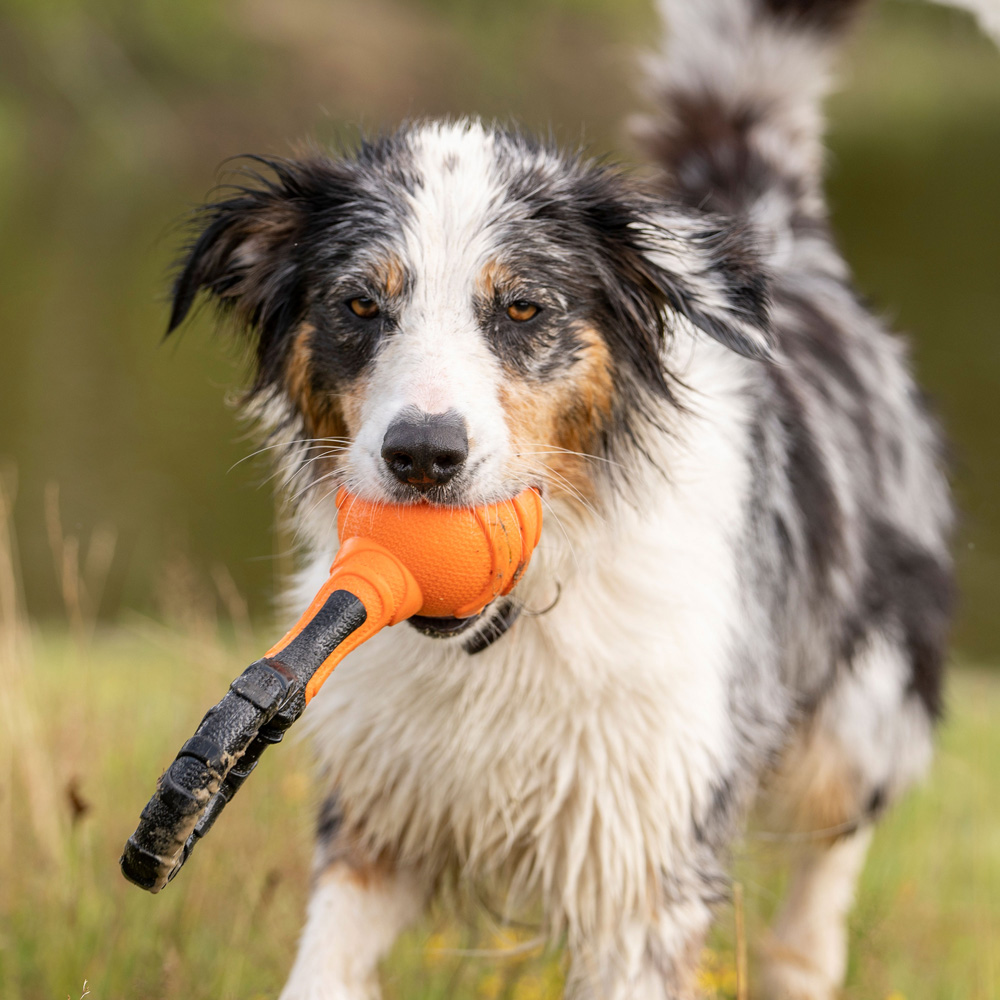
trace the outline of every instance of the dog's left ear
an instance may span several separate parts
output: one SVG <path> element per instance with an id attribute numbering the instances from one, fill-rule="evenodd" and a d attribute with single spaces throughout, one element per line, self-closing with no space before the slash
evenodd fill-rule
<path id="1" fill-rule="evenodd" d="M 645 230 L 640 224 L 640 249 L 654 270 L 656 282 L 666 296 L 669 307 L 725 346 L 747 357 L 767 361 L 774 359 L 770 317 L 769 279 L 759 256 L 754 235 L 746 224 L 714 216 L 658 215 Z"/>
<path id="2" fill-rule="evenodd" d="M 605 271 L 610 269 L 612 280 L 603 282 L 614 311 L 631 319 L 632 335 L 644 338 L 646 351 L 661 349 L 664 335 L 670 331 L 670 312 L 684 317 L 697 328 L 738 353 L 753 359 L 773 360 L 773 349 L 769 313 L 769 283 L 752 235 L 745 225 L 715 216 L 671 210 L 647 197 L 617 193 L 612 197 L 590 203 L 590 224 L 602 247 Z"/>
<path id="3" fill-rule="evenodd" d="M 259 365 L 258 378 L 280 355 L 288 334 L 302 316 L 306 303 L 304 265 L 299 247 L 302 236 L 328 196 L 328 190 L 320 190 L 317 183 L 320 167 L 304 161 L 253 160 L 270 173 L 250 172 L 250 184 L 232 189 L 231 196 L 205 205 L 195 217 L 197 236 L 185 251 L 174 285 L 168 335 L 184 321 L 200 292 L 205 291 L 222 311 L 233 315 L 241 329 L 250 335 L 256 347 Z"/>

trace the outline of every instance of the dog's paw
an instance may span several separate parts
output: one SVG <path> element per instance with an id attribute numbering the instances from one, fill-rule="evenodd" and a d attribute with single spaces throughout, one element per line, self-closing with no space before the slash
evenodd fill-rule
<path id="1" fill-rule="evenodd" d="M 754 1000 L 836 1000 L 838 989 L 821 972 L 791 965 L 782 965 L 769 966 L 760 976 L 754 990 Z"/>
<path id="2" fill-rule="evenodd" d="M 330 979 L 314 978 L 307 981 L 302 977 L 293 977 L 286 985 L 278 1000 L 380 1000 L 381 994 L 377 983 L 374 979 L 364 984 L 348 984 Z"/>
<path id="3" fill-rule="evenodd" d="M 373 991 L 359 991 L 345 987 L 339 984 L 311 984 L 307 989 L 296 988 L 290 991 L 287 987 L 281 994 L 279 1000 L 380 1000 L 380 994 L 377 990 Z"/>
<path id="4" fill-rule="evenodd" d="M 772 936 L 758 948 L 758 968 L 752 992 L 754 1000 L 836 1000 L 839 994 L 839 984 L 805 955 Z"/>

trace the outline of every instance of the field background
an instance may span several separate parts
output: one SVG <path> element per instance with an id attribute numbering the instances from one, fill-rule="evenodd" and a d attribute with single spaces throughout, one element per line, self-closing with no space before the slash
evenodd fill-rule
<path id="1" fill-rule="evenodd" d="M 335 144 L 408 116 L 473 113 L 511 118 L 626 161 L 632 156 L 621 123 L 635 107 L 635 53 L 654 39 L 649 0 L 0 0 L 0 768 L 0 999 L 77 1000 L 244 998 L 275 995 L 305 903 L 312 810 L 304 746 L 273 753 L 177 882 L 157 898 L 128 887 L 117 874 L 117 856 L 157 775 L 233 675 L 276 635 L 271 602 L 295 555 L 274 528 L 267 474 L 225 402 L 244 375 L 241 356 L 201 314 L 179 338 L 162 345 L 167 277 L 183 217 L 225 174 L 225 158 L 240 152 L 286 153 L 304 136 Z M 1000 279 L 1000 57 L 962 14 L 885 0 L 846 53 L 844 90 L 831 101 L 830 190 L 834 224 L 864 293 L 913 339 L 916 367 L 953 437 L 963 518 L 958 552 L 963 594 L 948 718 L 932 778 L 879 831 L 854 920 L 849 1000 L 979 1000 L 1000 998 L 1000 734 L 1000 621 L 994 602 L 1000 578 Z M 558 992 L 560 957 L 524 952 L 532 931 L 460 922 L 444 907 L 403 942 L 385 971 L 390 1000 L 471 997 L 536 1000 Z M 766 918 L 780 885 L 777 845 L 759 839 L 746 844 L 739 870 L 750 932 Z M 725 912 L 706 964 L 706 988 L 721 997 L 736 996 L 734 915 Z"/>
<path id="2" fill-rule="evenodd" d="M 5 618 L 0 647 L 0 992 L 4 1000 L 75 1000 L 86 992 L 94 1000 L 274 1000 L 287 972 L 307 897 L 312 819 L 307 746 L 295 741 L 265 756 L 254 776 L 171 885 L 154 897 L 122 880 L 116 862 L 157 777 L 241 664 L 253 659 L 268 640 L 247 630 L 246 622 L 197 617 L 166 623 L 137 615 L 83 639 L 64 630 L 32 630 L 14 608 L 9 576 L 0 586 Z M 1000 812 L 997 801 L 1000 748 L 1000 673 L 965 664 L 952 671 L 948 718 L 930 779 L 888 816 L 876 835 L 851 923 L 852 958 L 845 1000 L 996 1000 L 1000 995 Z M 384 968 L 385 1000 L 557 1000 L 562 979 L 562 957 L 532 947 L 533 928 L 499 926 L 482 913 L 457 919 L 454 907 L 441 906 L 402 939 Z M 738 1000 L 736 951 L 749 952 L 750 990 L 754 982 L 752 945 L 779 899 L 786 844 L 772 842 L 763 830 L 743 845 L 736 865 L 747 934 L 738 939 L 734 907 L 723 909 L 701 973 L 707 1000 Z"/>

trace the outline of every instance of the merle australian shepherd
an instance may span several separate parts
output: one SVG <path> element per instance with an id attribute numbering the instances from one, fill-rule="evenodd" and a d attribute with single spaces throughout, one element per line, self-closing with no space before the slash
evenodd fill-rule
<path id="1" fill-rule="evenodd" d="M 797 843 L 788 897 L 759 953 L 761 997 L 829 1000 L 842 984 L 847 960 L 845 922 L 874 822 L 927 767 L 941 701 L 941 673 L 952 602 L 951 505 L 940 434 L 914 382 L 906 346 L 860 303 L 830 234 L 822 189 L 821 110 L 832 51 L 860 4 L 857 0 L 659 0 L 669 30 L 652 75 L 658 109 L 640 127 L 657 174 L 642 178 L 477 120 L 413 123 L 345 154 L 261 161 L 256 179 L 204 208 L 176 284 L 172 329 L 204 289 L 252 335 L 258 365 L 245 401 L 275 448 L 309 558 L 295 594 L 304 602 L 324 580 L 336 546 L 334 497 L 339 487 L 391 503 L 485 504 L 537 486 L 548 521 L 537 554 L 517 590 L 473 620 L 419 619 L 383 632 L 347 659 L 308 710 L 323 782 L 313 896 L 284 1000 L 362 1000 L 377 994 L 376 963 L 446 880 L 492 887 L 507 914 L 529 904 L 568 950 L 567 995 L 580 1000 L 694 997 L 698 958 L 717 903 L 727 898 L 728 857 L 752 807 Z"/>

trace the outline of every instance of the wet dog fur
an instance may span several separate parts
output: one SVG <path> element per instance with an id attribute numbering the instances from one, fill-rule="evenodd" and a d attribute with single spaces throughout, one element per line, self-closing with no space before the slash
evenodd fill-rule
<path id="1" fill-rule="evenodd" d="M 317 152 L 296 160 L 253 160 L 249 182 L 203 208 L 174 289 L 173 329 L 203 289 L 252 336 L 257 369 L 245 403 L 274 448 L 308 558 L 292 599 L 303 605 L 323 580 L 336 547 L 334 497 L 340 485 L 377 500 L 467 505 L 506 499 L 530 485 L 542 490 L 547 526 L 532 565 L 511 599 L 470 623 L 426 621 L 385 631 L 349 657 L 308 709 L 324 793 L 309 919 L 283 1000 L 371 997 L 379 958 L 447 878 L 499 889 L 505 913 L 540 903 L 548 932 L 569 946 L 568 996 L 605 1000 L 689 997 L 713 907 L 728 896 L 727 859 L 755 801 L 772 828 L 804 834 L 787 901 L 762 949 L 760 982 L 770 998 L 830 1000 L 846 970 L 845 921 L 873 822 L 925 769 L 941 704 L 941 673 L 952 604 L 951 505 L 941 436 L 912 377 L 907 347 L 861 304 L 830 235 L 822 190 L 821 102 L 833 51 L 860 3 L 846 0 L 660 0 L 670 33 L 653 65 L 657 109 L 639 128 L 659 177 L 651 181 L 479 121 L 415 122 L 339 157 Z M 398 478 L 382 454 L 388 427 L 402 414 L 458 414 L 469 450 L 456 474 L 428 486 Z"/>

